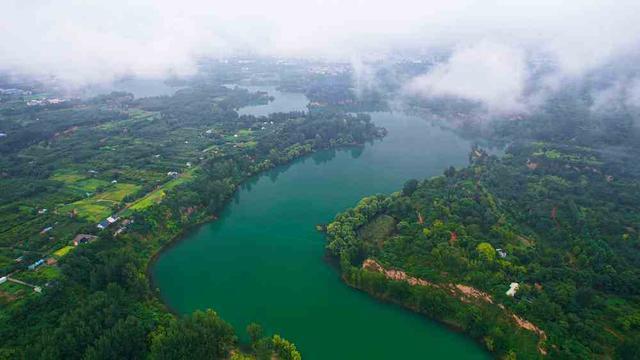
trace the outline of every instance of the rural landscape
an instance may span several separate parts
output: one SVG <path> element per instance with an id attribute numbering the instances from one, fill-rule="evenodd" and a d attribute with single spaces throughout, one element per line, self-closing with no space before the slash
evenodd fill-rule
<path id="1" fill-rule="evenodd" d="M 255 2 L 227 4 L 194 0 L 182 7 L 170 3 L 141 1 L 124 14 L 115 14 L 119 0 L 107 5 L 8 2 L 0 21 L 0 105 L 0 359 L 637 359 L 640 352 L 640 97 L 640 29 L 632 15 L 639 7 L 631 2 L 486 4 L 402 1 L 401 10 L 384 3 L 276 2 L 269 8 Z M 33 15 L 40 21 L 33 29 L 22 24 Z M 31 33 L 33 42 L 18 41 Z"/>

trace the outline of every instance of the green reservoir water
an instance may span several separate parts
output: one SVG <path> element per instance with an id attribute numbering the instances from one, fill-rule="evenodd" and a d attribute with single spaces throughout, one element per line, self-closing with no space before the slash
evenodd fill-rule
<path id="1" fill-rule="evenodd" d="M 187 314 L 197 309 L 213 308 L 242 334 L 248 322 L 262 323 L 267 333 L 278 333 L 295 342 L 305 359 L 484 359 L 489 356 L 471 340 L 432 321 L 394 305 L 383 303 L 345 285 L 340 279 L 337 271 L 324 260 L 324 236 L 315 230 L 315 224 L 330 222 L 337 212 L 355 205 L 360 198 L 367 195 L 397 191 L 407 179 L 439 175 L 448 165 L 461 166 L 466 164 L 470 143 L 421 119 L 396 113 L 376 113 L 372 115 L 375 123 L 388 129 L 390 134 L 385 139 L 357 148 L 322 151 L 256 177 L 242 188 L 216 221 L 202 226 L 163 254 L 153 267 L 153 276 L 165 302 L 179 313 Z"/>

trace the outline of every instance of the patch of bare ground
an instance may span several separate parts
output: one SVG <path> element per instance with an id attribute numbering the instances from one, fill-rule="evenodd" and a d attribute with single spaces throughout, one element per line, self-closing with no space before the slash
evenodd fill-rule
<path id="1" fill-rule="evenodd" d="M 517 239 L 525 246 L 529 247 L 533 245 L 534 243 L 534 241 L 521 235 L 516 235 Z"/>
<path id="2" fill-rule="evenodd" d="M 17 296 L 14 295 L 3 291 L 0 291 L 0 298 L 5 299 L 5 301 L 10 302 L 12 302 L 18 299 Z"/>
<path id="3" fill-rule="evenodd" d="M 539 339 L 538 346 L 538 351 L 543 355 L 547 354 L 544 344 L 547 338 L 544 331 L 532 323 L 507 310 L 503 304 L 496 304 L 490 295 L 471 286 L 460 284 L 436 284 L 423 279 L 411 276 L 402 270 L 394 269 L 386 269 L 374 259 L 369 258 L 363 262 L 362 267 L 365 270 L 377 272 L 384 274 L 386 278 L 397 281 L 403 281 L 413 286 L 427 286 L 446 289 L 454 296 L 459 297 L 461 301 L 469 303 L 478 300 L 485 303 L 496 305 L 508 314 L 520 328 L 530 331 L 538 335 Z"/>
<path id="4" fill-rule="evenodd" d="M 433 286 L 432 283 L 425 280 L 407 275 L 404 271 L 393 269 L 386 269 L 376 261 L 372 259 L 366 259 L 363 263 L 362 267 L 363 269 L 382 273 L 389 279 L 406 282 L 411 285 L 429 286 Z"/>

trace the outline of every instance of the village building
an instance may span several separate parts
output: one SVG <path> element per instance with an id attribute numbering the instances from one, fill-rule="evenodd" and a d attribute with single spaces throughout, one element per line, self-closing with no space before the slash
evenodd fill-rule
<path id="1" fill-rule="evenodd" d="M 516 293 L 519 288 L 519 284 L 515 282 L 510 283 L 510 287 L 508 291 L 507 289 L 506 295 L 509 296 L 514 297 Z"/>
<path id="2" fill-rule="evenodd" d="M 111 215 L 106 219 L 100 222 L 97 226 L 97 228 L 101 230 L 105 229 L 111 225 L 112 224 L 118 221 L 119 217 L 116 215 Z"/>
<path id="3" fill-rule="evenodd" d="M 79 234 L 74 237 L 73 241 L 73 245 L 76 246 L 94 241 L 97 237 L 93 235 L 85 234 Z"/>
<path id="4" fill-rule="evenodd" d="M 498 248 L 497 247 L 496 251 L 501 258 L 505 258 L 507 255 L 506 251 L 504 249 Z"/>
<path id="5" fill-rule="evenodd" d="M 30 270 L 34 270 L 40 266 L 45 263 L 44 259 L 40 259 L 38 260 L 32 264 L 28 266 L 29 271 Z"/>
<path id="6" fill-rule="evenodd" d="M 116 215 L 112 215 L 110 216 L 106 219 L 110 224 L 116 223 L 115 222 L 120 218 Z"/>

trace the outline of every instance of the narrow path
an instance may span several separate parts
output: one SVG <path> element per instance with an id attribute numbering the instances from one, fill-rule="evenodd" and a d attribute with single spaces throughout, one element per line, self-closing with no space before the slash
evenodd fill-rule
<path id="1" fill-rule="evenodd" d="M 29 287 L 33 288 L 35 292 L 40 292 L 40 287 L 23 281 L 9 277 L 7 277 L 7 279 L 8 281 L 23 285 Z"/>

